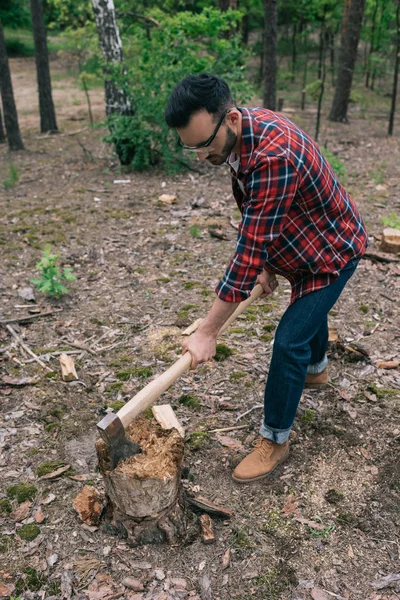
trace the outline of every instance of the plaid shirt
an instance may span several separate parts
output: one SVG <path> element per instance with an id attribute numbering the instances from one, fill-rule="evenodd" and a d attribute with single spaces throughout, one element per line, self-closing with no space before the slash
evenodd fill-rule
<path id="1" fill-rule="evenodd" d="M 292 286 L 291 303 L 308 293 L 326 287 L 337 278 L 341 269 L 350 261 L 363 255 L 367 245 L 367 235 L 364 223 L 353 200 L 338 181 L 334 172 L 322 154 L 316 143 L 288 119 L 278 114 L 262 108 L 239 108 L 242 115 L 242 137 L 239 167 L 237 172 L 231 167 L 233 193 L 242 215 L 235 254 L 215 291 L 221 300 L 232 302 L 239 302 L 247 298 L 255 284 L 257 276 L 263 269 L 287 278 Z"/>

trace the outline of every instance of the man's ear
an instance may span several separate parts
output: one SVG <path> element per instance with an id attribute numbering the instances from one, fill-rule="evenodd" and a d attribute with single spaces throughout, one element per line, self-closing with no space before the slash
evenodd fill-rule
<path id="1" fill-rule="evenodd" d="M 239 111 L 236 109 L 232 109 L 227 115 L 227 121 L 232 125 L 237 125 L 238 122 L 240 117 L 239 115 Z"/>

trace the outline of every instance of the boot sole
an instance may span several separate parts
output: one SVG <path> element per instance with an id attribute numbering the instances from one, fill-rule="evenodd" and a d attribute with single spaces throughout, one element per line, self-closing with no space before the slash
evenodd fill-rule
<path id="1" fill-rule="evenodd" d="M 313 389 L 315 390 L 326 389 L 330 386 L 329 385 L 328 383 L 317 383 L 313 384 L 311 383 L 307 383 L 304 385 L 304 389 Z"/>
<path id="2" fill-rule="evenodd" d="M 273 468 L 272 470 L 271 470 L 267 473 L 253 478 L 245 479 L 236 478 L 233 474 L 232 476 L 233 480 L 239 483 L 249 483 L 261 480 L 269 476 L 270 475 L 288 458 L 289 454 L 289 449 L 288 449 L 284 456 L 279 460 Z"/>

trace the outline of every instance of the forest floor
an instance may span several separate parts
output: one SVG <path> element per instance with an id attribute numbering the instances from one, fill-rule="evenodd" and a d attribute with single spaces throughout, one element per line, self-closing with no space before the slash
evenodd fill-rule
<path id="1" fill-rule="evenodd" d="M 54 96 L 61 135 L 39 135 L 34 59 L 12 60 L 15 92 L 26 151 L 10 155 L 1 147 L 0 182 L 9 182 L 12 162 L 20 179 L 0 192 L 0 274 L 1 278 L 0 381 L 0 597 L 108 599 L 155 600 L 207 598 L 277 600 L 394 600 L 400 598 L 399 410 L 400 368 L 380 368 L 398 365 L 400 358 L 400 256 L 384 262 L 378 258 L 383 217 L 400 210 L 400 127 L 392 139 L 386 137 L 387 120 L 351 112 L 351 125 L 322 123 L 320 142 L 345 165 L 344 181 L 363 213 L 370 236 L 369 257 L 363 259 L 331 314 L 329 323 L 339 338 L 330 344 L 330 389 L 305 392 L 291 436 L 291 453 L 288 461 L 267 480 L 242 487 L 232 480 L 231 471 L 249 449 L 259 429 L 264 385 L 272 349 L 273 332 L 289 300 L 289 285 L 282 279 L 273 297 L 262 301 L 243 314 L 221 340 L 233 353 L 223 361 L 213 361 L 183 376 L 159 401 L 171 403 L 186 430 L 185 487 L 235 512 L 229 522 L 215 519 L 216 543 L 205 546 L 199 538 L 184 547 L 155 546 L 131 547 L 102 521 L 94 528 L 80 522 L 72 501 L 86 483 L 104 490 L 95 455 L 96 424 L 110 405 L 127 400 L 177 359 L 182 329 L 208 311 L 216 286 L 235 247 L 236 231 L 231 223 L 239 217 L 231 192 L 228 168 L 197 164 L 195 170 L 171 177 L 155 169 L 142 173 L 122 173 L 110 147 L 103 142 L 104 128 L 88 129 L 84 96 L 57 60 L 52 64 Z M 23 290 L 29 286 L 45 242 L 60 254 L 63 266 L 71 266 L 78 280 L 69 284 L 70 293 L 57 301 L 37 293 L 32 301 Z M 50 353 L 72 351 L 80 381 L 68 383 L 61 380 L 58 356 Z M 316 111 L 289 105 L 284 113 L 313 136 Z M 40 367 L 15 341 L 3 321 L 12 319 L 14 330 L 52 371 Z M 96 122 L 103 118 L 103 90 L 91 91 Z M 69 464 L 72 468 L 54 479 L 40 479 L 38 473 Z M 18 499 L 12 497 L 13 486 L 24 483 L 34 486 Z M 162 193 L 177 195 L 176 203 L 169 205 L 158 199 Z M 245 425 L 222 437 L 210 430 Z M 137 579 L 137 591 L 121 584 L 127 576 Z M 26 314 L 36 315 L 32 322 L 17 321 Z M 210 235 L 216 228 L 223 234 L 221 240 Z"/>

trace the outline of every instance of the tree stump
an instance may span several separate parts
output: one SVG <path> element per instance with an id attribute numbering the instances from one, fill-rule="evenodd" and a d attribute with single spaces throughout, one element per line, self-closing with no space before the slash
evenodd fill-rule
<path id="1" fill-rule="evenodd" d="M 100 469 L 104 478 L 106 491 L 112 505 L 113 525 L 127 534 L 128 542 L 132 545 L 167 542 L 176 545 L 188 542 L 198 533 L 198 519 L 188 508 L 181 483 L 181 468 L 184 451 L 184 441 L 176 429 L 164 430 L 157 424 L 140 415 L 129 426 L 126 432 L 127 437 L 141 446 L 143 452 L 119 463 L 115 469 L 111 471 L 107 448 L 103 440 L 97 440 L 96 447 Z"/>

